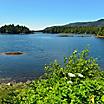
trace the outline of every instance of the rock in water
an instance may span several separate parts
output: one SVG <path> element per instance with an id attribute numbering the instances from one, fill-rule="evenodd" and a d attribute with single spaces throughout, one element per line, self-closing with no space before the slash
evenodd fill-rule
<path id="1" fill-rule="evenodd" d="M 8 55 L 20 55 L 24 53 L 22 52 L 18 52 L 20 51 L 16 52 L 6 52 L 3 54 Z"/>

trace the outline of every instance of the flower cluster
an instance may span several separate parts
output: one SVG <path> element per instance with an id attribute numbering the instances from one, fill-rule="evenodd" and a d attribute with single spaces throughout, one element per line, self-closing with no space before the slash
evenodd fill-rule
<path id="1" fill-rule="evenodd" d="M 71 77 L 76 77 L 75 74 L 71 73 L 68 73 L 68 76 Z"/>
<path id="2" fill-rule="evenodd" d="M 73 84 L 73 77 L 76 81 L 76 78 L 80 77 L 78 78 L 84 78 L 84 76 L 80 73 L 72 74 L 74 73 L 68 73 L 68 76 L 71 78 L 70 81 L 66 82 L 69 84 Z"/>

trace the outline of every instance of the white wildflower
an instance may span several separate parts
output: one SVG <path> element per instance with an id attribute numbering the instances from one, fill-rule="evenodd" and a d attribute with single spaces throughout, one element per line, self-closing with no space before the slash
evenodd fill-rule
<path id="1" fill-rule="evenodd" d="M 74 50 L 73 54 L 76 54 L 77 52 L 77 50 Z"/>
<path id="2" fill-rule="evenodd" d="M 10 84 L 12 83 L 7 83 L 8 86 L 12 85 Z"/>
<path id="3" fill-rule="evenodd" d="M 82 78 L 85 77 L 80 73 L 78 73 L 78 76 Z"/>
<path id="4" fill-rule="evenodd" d="M 75 74 L 72 73 L 68 73 L 68 76 L 71 77 L 75 77 Z"/>
<path id="5" fill-rule="evenodd" d="M 73 84 L 73 82 L 71 81 L 66 82 L 69 84 Z"/>
<path id="6" fill-rule="evenodd" d="M 91 76 L 92 76 L 92 74 L 88 74 Z"/>
<path id="7" fill-rule="evenodd" d="M 45 70 L 47 68 L 45 65 Z"/>

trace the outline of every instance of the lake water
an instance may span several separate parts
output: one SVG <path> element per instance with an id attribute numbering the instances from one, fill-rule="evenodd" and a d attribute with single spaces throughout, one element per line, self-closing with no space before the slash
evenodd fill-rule
<path id="1" fill-rule="evenodd" d="M 80 51 L 86 48 L 88 48 L 90 51 L 90 56 L 91 54 L 94 58 L 98 58 L 98 60 L 97 60 L 103 70 L 104 66 L 104 39 L 100 39 L 92 36 L 90 37 L 58 37 L 58 34 L 52 34 L 34 33 L 36 34 L 24 35 L 0 35 L 0 53 L 7 52 L 9 51 L 10 52 L 20 51 L 26 53 L 22 55 L 12 56 L 0 54 L 0 82 L 13 80 L 20 81 L 25 81 L 29 79 L 30 80 L 38 77 L 44 73 L 44 65 L 52 62 L 56 59 L 60 62 L 58 63 L 63 63 L 64 56 L 69 56 L 72 52 L 74 49 L 78 49 Z"/>

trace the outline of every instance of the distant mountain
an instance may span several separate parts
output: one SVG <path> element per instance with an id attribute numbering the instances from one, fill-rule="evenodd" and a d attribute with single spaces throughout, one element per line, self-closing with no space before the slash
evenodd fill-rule
<path id="1" fill-rule="evenodd" d="M 102 27 L 104 26 L 104 19 L 100 19 L 100 20 L 89 22 L 81 22 L 71 23 L 63 26 L 74 27 L 79 26 L 77 27 L 82 26 L 89 26 Z"/>

